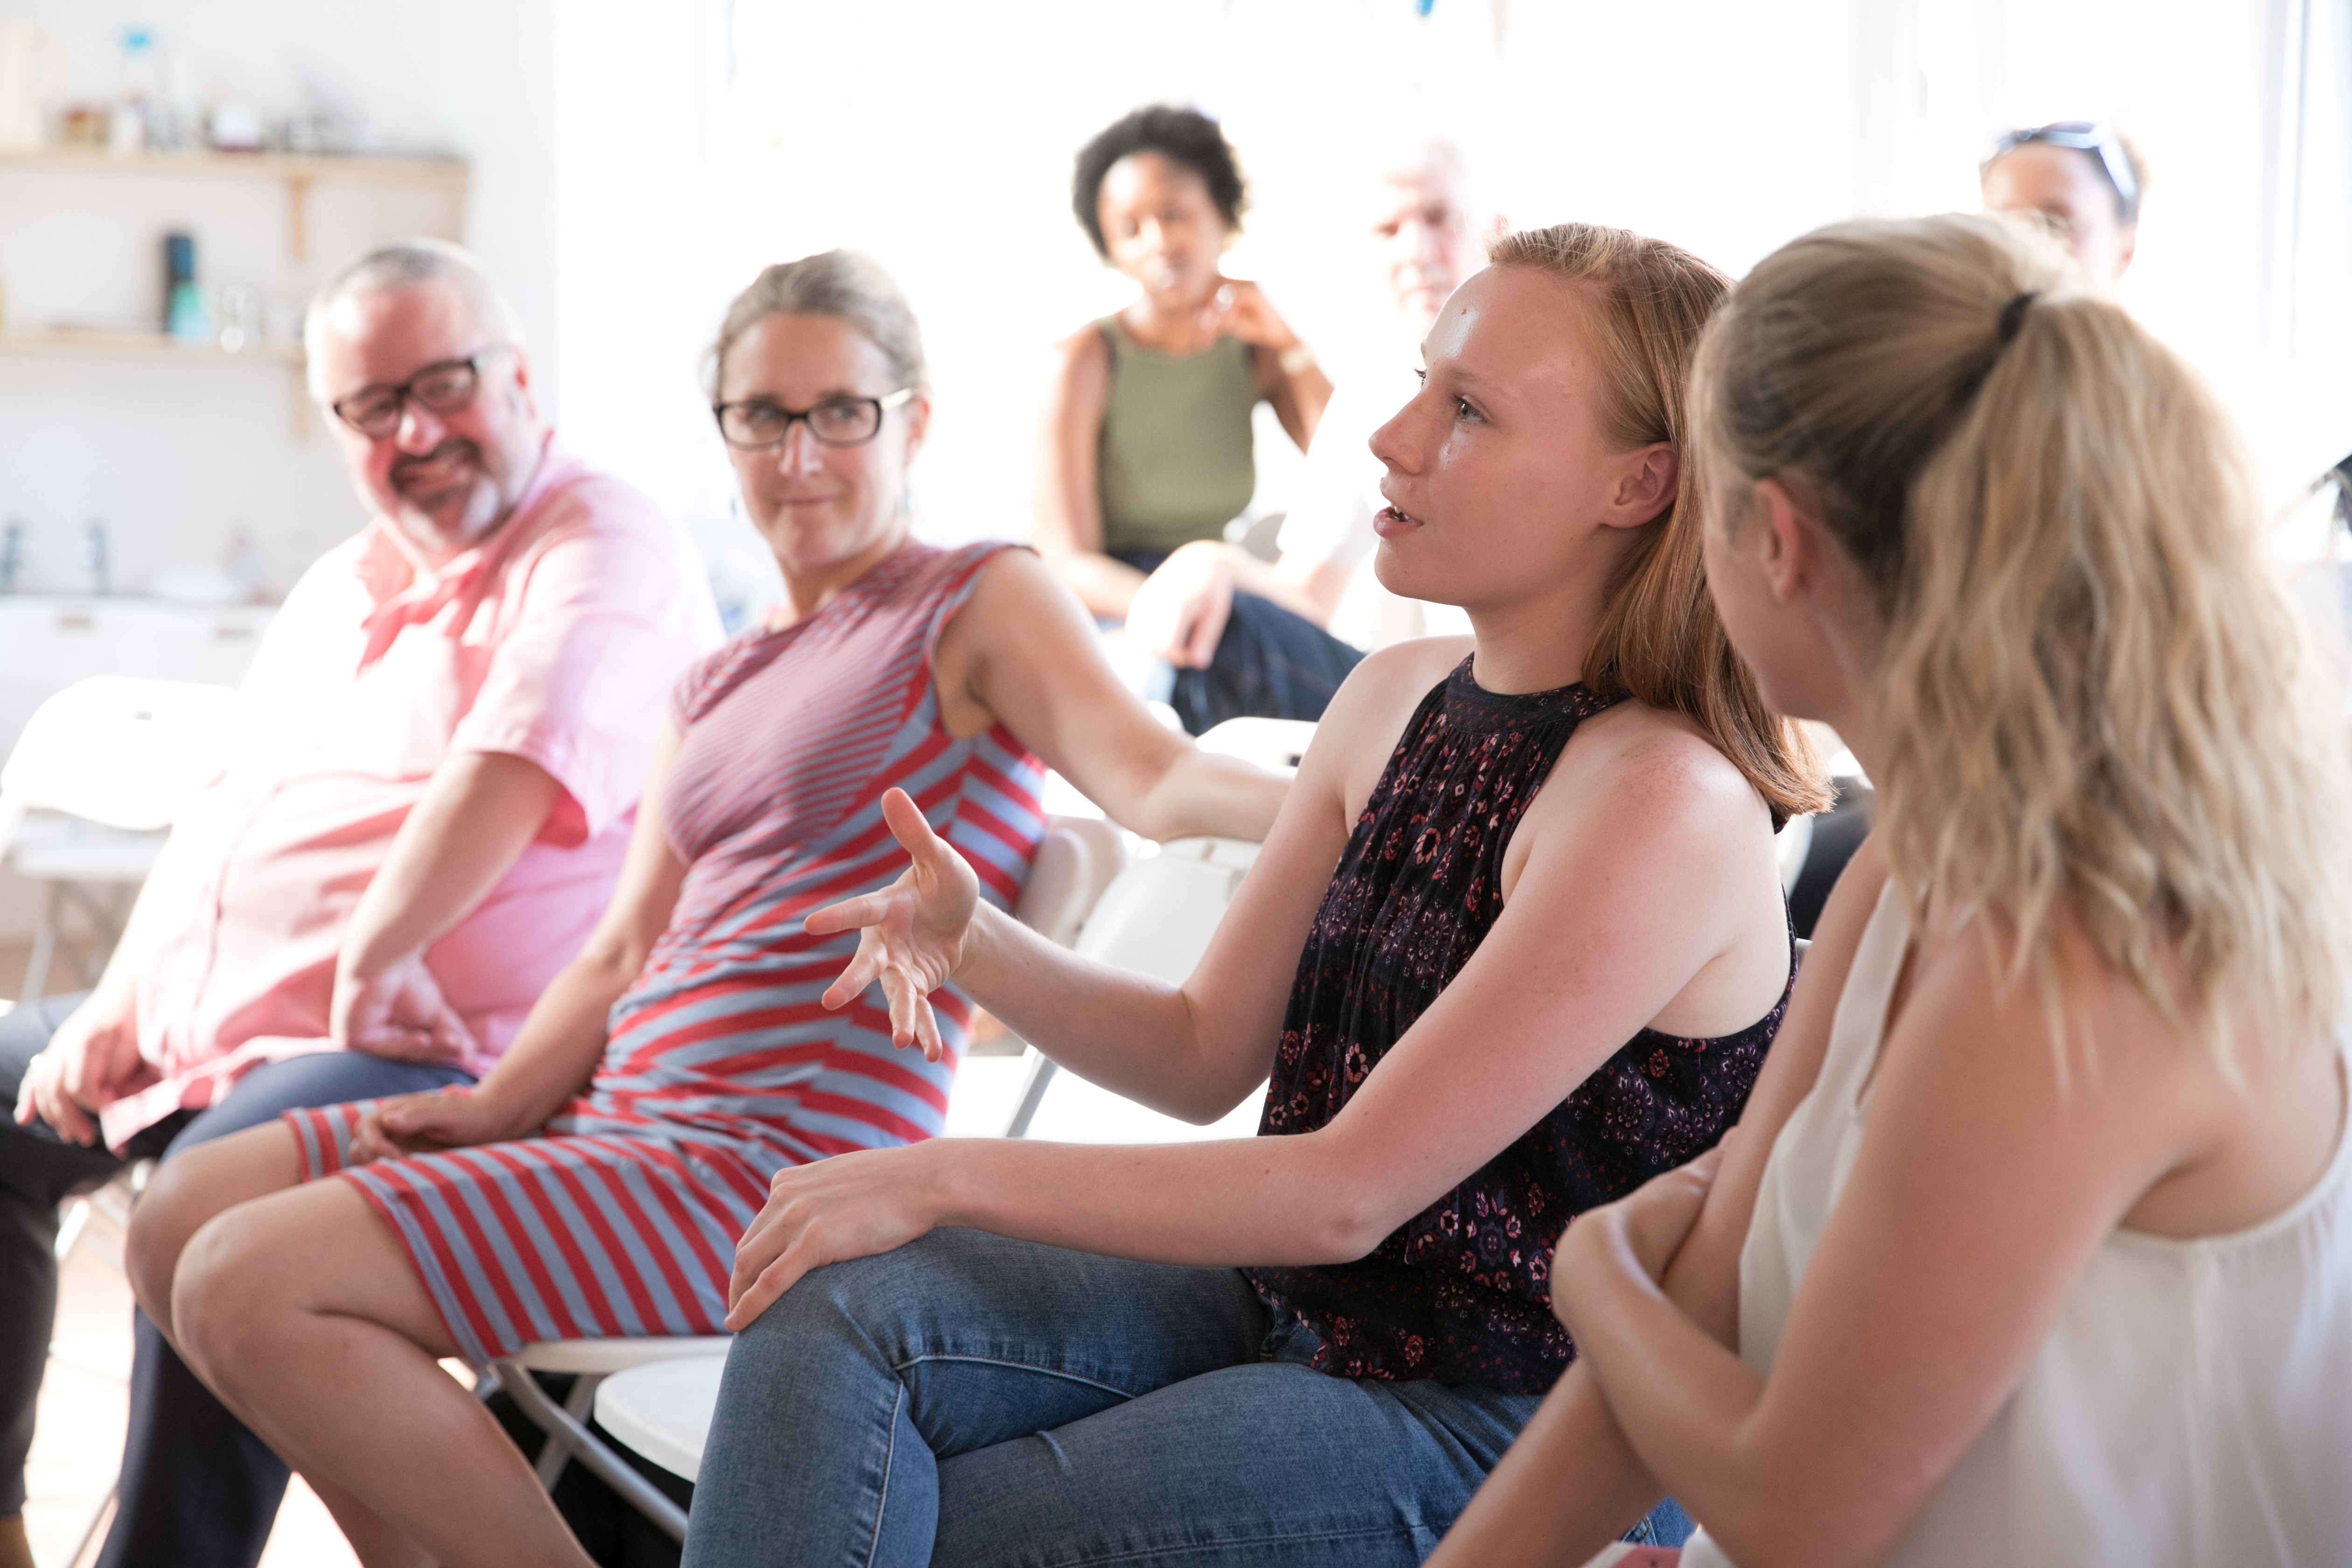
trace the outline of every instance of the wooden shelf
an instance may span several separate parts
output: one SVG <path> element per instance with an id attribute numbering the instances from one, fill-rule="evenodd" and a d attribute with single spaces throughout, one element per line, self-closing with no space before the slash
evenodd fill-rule
<path id="1" fill-rule="evenodd" d="M 305 361 L 300 344 L 266 342 L 232 354 L 210 342 L 184 342 L 159 333 L 103 331 L 54 330 L 42 332 L 0 335 L 0 355 L 32 355 L 128 358 L 299 365 Z"/>
<path id="2" fill-rule="evenodd" d="M 464 186 L 469 175 L 466 162 L 454 158 L 306 155 L 264 153 L 246 153 L 208 152 L 112 153 L 102 149 L 55 146 L 31 150 L 0 151 L 0 167 L 46 168 L 131 174 L 175 174 L 259 176 L 307 183 L 339 178 L 381 182 Z"/>
<path id="3" fill-rule="evenodd" d="M 355 181 L 440 187 L 463 197 L 469 177 L 468 164 L 456 158 L 299 155 L 265 153 L 243 153 L 206 152 L 114 153 L 100 148 L 52 146 L 28 150 L 0 151 L 0 168 L 67 171 L 76 174 L 184 174 L 266 178 L 283 182 L 287 198 L 287 240 L 289 258 L 299 265 L 309 258 L 308 192 L 320 182 Z"/>

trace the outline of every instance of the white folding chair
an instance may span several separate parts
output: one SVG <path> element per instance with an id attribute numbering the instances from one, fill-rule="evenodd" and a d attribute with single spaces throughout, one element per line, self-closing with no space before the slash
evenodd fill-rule
<path id="1" fill-rule="evenodd" d="M 178 813 L 218 772 L 226 756 L 236 690 L 230 687 L 96 676 L 76 682 L 45 700 L 25 727 L 0 773 L 0 852 L 18 874 L 48 886 L 20 995 L 28 1002 L 43 995 L 67 905 L 79 905 L 95 931 L 84 969 L 85 983 L 94 982 L 121 931 L 131 900 L 149 871 Z M 62 1208 L 54 1255 L 63 1264 L 102 1207 L 124 1225 L 153 1166 L 138 1161 L 99 1192 L 69 1200 Z M 116 1481 L 111 1478 L 79 1529 L 68 1561 L 78 1560 L 105 1520 Z"/>
<path id="2" fill-rule="evenodd" d="M 1077 935 L 1076 950 L 1080 955 L 1177 983 L 1192 973 L 1260 847 L 1234 838 L 1196 837 L 1170 842 L 1156 855 L 1129 865 L 1104 892 Z M 1076 1141 L 1097 1141 L 1106 1130 L 1126 1133 L 1114 1141 L 1179 1141 L 1232 1134 L 1223 1121 L 1205 1130 L 1165 1117 L 1072 1076 L 1057 1098 L 1051 1132 Z M 1055 1062 L 1031 1047 L 1023 1090 L 1003 1131 L 1011 1139 L 1027 1136 L 1058 1072 Z"/>
<path id="3" fill-rule="evenodd" d="M 497 1364 L 477 1391 L 485 1398 L 503 1387 L 524 1415 L 548 1436 L 534 1468 L 542 1486 L 551 1492 L 568 1463 L 575 1458 L 674 1540 L 684 1541 L 686 1511 L 588 1426 L 589 1415 L 625 1445 L 665 1469 L 694 1479 L 672 1461 L 681 1452 L 651 1434 L 692 1429 L 694 1462 L 698 1460 L 729 1338 L 714 1337 L 595 1339 L 533 1343 Z M 1013 911 L 1017 919 L 1059 944 L 1067 946 L 1127 861 L 1126 844 L 1118 830 L 1097 819 L 1052 817 Z M 699 1388 L 706 1374 L 709 1393 L 698 1426 L 671 1415 L 675 1387 Z M 533 1373 L 572 1375 L 573 1386 L 561 1405 L 538 1384 Z M 607 1388 L 621 1384 L 615 1420 L 606 1420 Z"/>
<path id="4" fill-rule="evenodd" d="M 610 1447 L 585 1422 L 601 1387 L 616 1375 L 680 1360 L 705 1359 L 722 1366 L 730 1337 L 723 1336 L 595 1339 L 534 1343 L 496 1364 L 476 1391 L 484 1399 L 503 1388 L 524 1415 L 547 1436 L 534 1468 L 542 1487 L 551 1492 L 568 1463 L 575 1458 L 671 1538 L 683 1542 L 687 1521 L 686 1510 Z M 534 1373 L 572 1375 L 574 1381 L 567 1398 L 560 1405 L 538 1384 Z"/>
<path id="5" fill-rule="evenodd" d="M 1196 743 L 1202 752 L 1236 756 L 1277 772 L 1294 774 L 1317 729 L 1313 721 L 1247 717 L 1225 721 L 1199 737 Z"/>
<path id="6" fill-rule="evenodd" d="M 0 847 L 19 875 L 47 884 L 47 898 L 21 991 L 26 1000 L 43 994 L 66 906 L 78 903 L 96 929 L 84 978 L 93 983 L 176 816 L 219 771 L 227 755 L 236 690 L 229 687 L 98 676 L 77 682 L 49 698 L 36 710 L 0 772 Z"/>
<path id="7" fill-rule="evenodd" d="M 617 1442 L 667 1472 L 692 1483 L 697 1479 L 726 1363 L 724 1353 L 689 1357 L 635 1368 L 605 1380 L 597 1391 L 593 1406 L 596 1422 Z"/>

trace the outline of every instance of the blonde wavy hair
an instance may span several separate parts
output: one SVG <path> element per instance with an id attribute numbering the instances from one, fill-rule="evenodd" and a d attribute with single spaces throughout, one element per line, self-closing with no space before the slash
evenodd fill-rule
<path id="1" fill-rule="evenodd" d="M 1801 731 L 1765 706 L 1752 673 L 1731 647 L 1705 584 L 1699 489 L 1688 459 L 1687 382 L 1706 323 L 1729 291 L 1728 278 L 1686 250 L 1624 230 L 1587 224 L 1567 224 L 1505 235 L 1488 247 L 1493 266 L 1529 268 L 1579 287 L 1588 306 L 1583 317 L 1598 353 L 1605 435 L 1622 450 L 1673 442 L 1682 454 L 1675 497 L 1620 562 L 1583 666 L 1585 683 L 1604 695 L 1623 691 L 1647 705 L 1685 714 L 1738 768 L 1779 818 L 1822 809 L 1831 802 L 1819 764 Z"/>
<path id="2" fill-rule="evenodd" d="M 1877 837 L 1914 917 L 1927 892 L 1985 914 L 2011 938 L 2010 978 L 2033 970 L 2062 1030 L 2053 977 L 2053 931 L 2062 910 L 2161 1014 L 2229 1058 L 2231 1013 L 2248 1004 L 2282 1021 L 2335 1025 L 2352 963 L 2347 735 L 2326 704 L 2297 618 L 2257 552 L 2260 501 L 2231 428 L 2202 380 L 2123 310 L 2085 293 L 2046 236 L 1999 217 L 1950 216 L 1826 227 L 1781 248 L 1742 281 L 1710 327 L 1694 377 L 1705 464 L 1799 481 L 1873 585 L 1888 622 Z"/>

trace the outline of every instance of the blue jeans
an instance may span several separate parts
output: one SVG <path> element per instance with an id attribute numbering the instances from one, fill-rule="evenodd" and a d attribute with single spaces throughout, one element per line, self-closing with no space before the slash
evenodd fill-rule
<path id="1" fill-rule="evenodd" d="M 1296 1322 L 1277 1321 L 1238 1271 L 1133 1263 L 963 1230 L 940 1230 L 892 1253 L 826 1268 L 803 1279 L 733 1343 L 692 1505 L 685 1568 L 803 1565 L 1186 1564 L 1416 1564 L 1430 1552 L 1539 1405 L 1541 1396 L 1433 1383 L 1351 1381 L 1308 1370 L 1315 1337 Z"/>

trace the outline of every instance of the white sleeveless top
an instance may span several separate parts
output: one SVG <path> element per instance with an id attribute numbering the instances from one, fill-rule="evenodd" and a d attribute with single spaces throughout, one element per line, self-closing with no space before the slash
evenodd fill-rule
<path id="1" fill-rule="evenodd" d="M 2168 1568 L 2352 1564 L 2352 1137 L 2346 1137 L 2315 1188 L 2271 1220 L 2232 1234 L 2179 1241 L 2118 1230 L 2096 1250 L 2019 1387 L 1942 1483 L 1885 1563 L 1902 1568 Z M 1911 932 L 1891 882 L 1867 926 L 1840 1000 L 1820 1078 L 1775 1141 L 1740 1261 L 1740 1352 L 1748 1365 L 1769 1374 L 1795 1292 L 1856 1156 L 1867 1107 L 1861 1102 Z M 1684 1552 L 1683 1568 L 1731 1568 L 1730 1560 L 1701 1532 Z"/>

